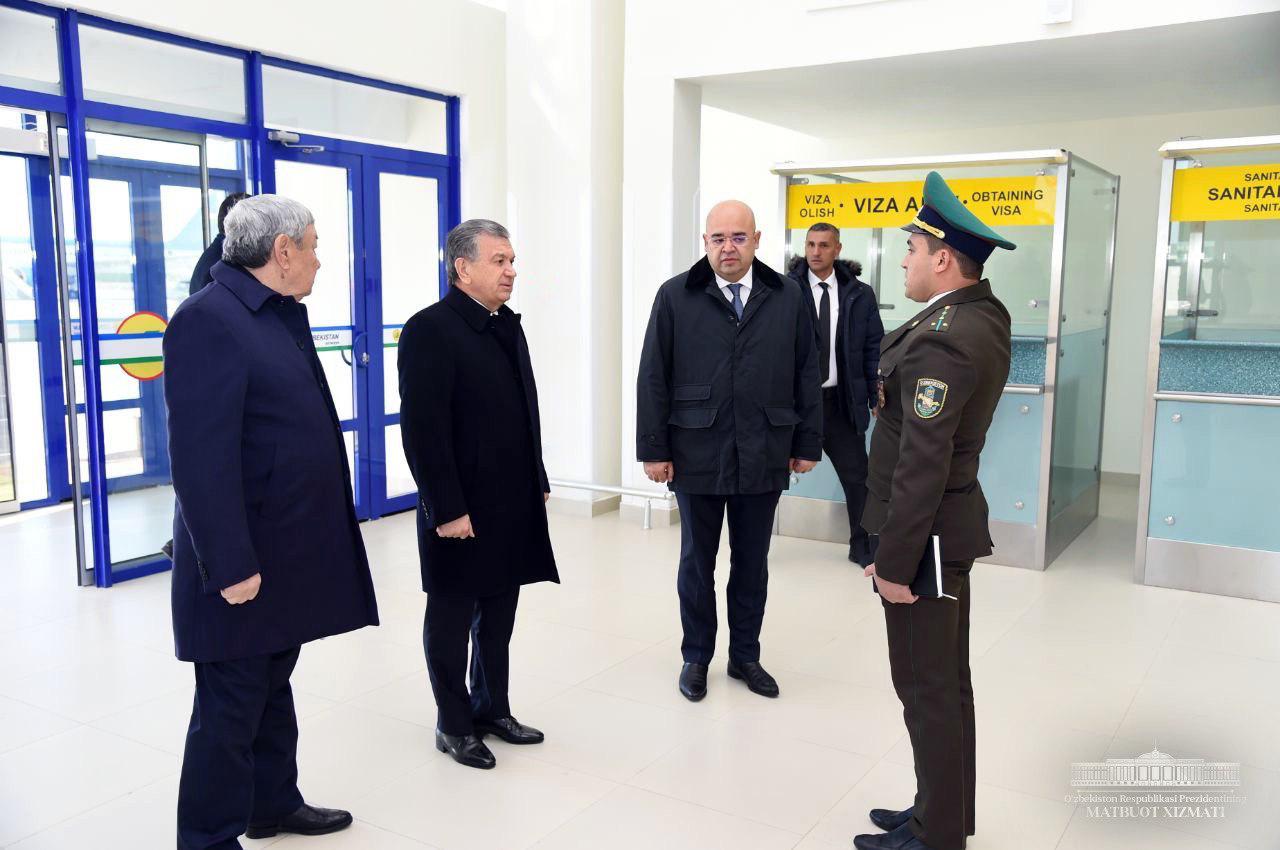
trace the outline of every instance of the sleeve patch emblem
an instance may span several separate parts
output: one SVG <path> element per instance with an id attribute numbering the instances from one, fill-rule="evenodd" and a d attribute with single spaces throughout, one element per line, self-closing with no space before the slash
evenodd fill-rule
<path id="1" fill-rule="evenodd" d="M 917 383 L 914 407 L 917 416 L 923 419 L 930 419 L 936 417 L 943 409 L 948 388 L 946 383 L 935 379 L 927 378 L 920 378 Z"/>

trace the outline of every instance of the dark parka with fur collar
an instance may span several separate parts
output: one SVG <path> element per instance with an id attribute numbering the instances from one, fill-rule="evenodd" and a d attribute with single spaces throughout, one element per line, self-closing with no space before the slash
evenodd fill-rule
<path id="1" fill-rule="evenodd" d="M 752 287 L 740 322 L 718 286 L 712 269 L 705 256 L 689 270 L 665 282 L 657 292 L 644 342 L 637 384 L 637 460 L 673 462 L 675 476 L 670 488 L 683 493 L 729 495 L 780 492 L 789 485 L 789 459 L 821 459 L 822 411 L 812 309 L 794 283 L 756 259 L 752 267 Z"/>
<path id="2" fill-rule="evenodd" d="M 863 268 L 857 261 L 837 260 L 835 266 L 838 294 L 837 332 L 835 342 L 837 366 L 836 372 L 841 406 L 859 433 L 865 433 L 870 423 L 870 410 L 876 401 L 877 369 L 884 330 L 874 291 L 857 277 Z M 816 334 L 817 310 L 808 279 L 808 262 L 802 255 L 791 260 L 788 270 L 789 277 L 798 283 L 804 293 Z"/>

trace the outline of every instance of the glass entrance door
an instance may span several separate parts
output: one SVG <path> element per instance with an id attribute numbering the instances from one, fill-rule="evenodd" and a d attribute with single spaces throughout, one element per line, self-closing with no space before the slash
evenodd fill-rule
<path id="1" fill-rule="evenodd" d="M 271 149 L 276 193 L 298 200 L 310 209 L 316 220 L 321 266 L 313 293 L 306 301 L 314 337 L 346 437 L 358 518 L 368 519 L 413 507 L 416 489 L 403 454 L 399 425 L 399 398 L 395 351 L 404 322 L 414 313 L 439 299 L 444 283 L 441 252 L 446 224 L 447 174 L 446 168 L 364 154 L 351 154 L 276 145 Z"/>
<path id="2" fill-rule="evenodd" d="M 357 297 L 357 281 L 363 281 L 364 259 L 356 244 L 356 217 L 361 204 L 361 164 L 358 157 L 320 152 L 308 154 L 284 149 L 275 160 L 276 193 L 301 202 L 311 211 L 315 219 L 321 265 L 312 293 L 305 301 L 315 343 L 343 430 L 358 518 L 370 518 L 367 481 L 361 471 L 368 443 L 358 420 L 367 408 L 365 386 L 369 359 L 363 300 Z"/>
<path id="3" fill-rule="evenodd" d="M 165 568 L 169 562 L 160 552 L 172 535 L 173 499 L 169 465 L 162 340 L 169 318 L 188 295 L 190 276 L 212 233 L 210 205 L 245 186 L 242 145 L 193 134 L 142 127 L 90 122 L 86 136 L 89 153 L 87 174 L 95 310 L 93 319 L 98 341 L 96 405 L 100 419 L 103 492 L 96 495 L 104 501 L 111 576 L 100 584 Z M 77 374 L 76 407 L 82 434 L 89 433 L 84 383 Z M 87 450 L 82 453 L 82 480 L 92 479 Z"/>
<path id="4" fill-rule="evenodd" d="M 366 176 L 369 215 L 366 224 L 369 265 L 368 308 L 373 326 L 381 328 L 380 344 L 372 346 L 371 372 L 378 377 L 371 381 L 371 410 L 376 411 L 371 426 L 370 486 L 376 516 L 408 509 L 416 502 L 416 487 L 403 452 L 400 425 L 400 404 L 396 350 L 403 324 L 418 311 L 440 299 L 446 285 L 442 255 L 446 228 L 445 205 L 446 171 L 442 168 L 374 159 Z"/>

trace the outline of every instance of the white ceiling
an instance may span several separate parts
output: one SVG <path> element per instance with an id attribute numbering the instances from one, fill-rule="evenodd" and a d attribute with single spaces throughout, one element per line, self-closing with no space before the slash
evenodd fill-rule
<path id="1" fill-rule="evenodd" d="M 852 135 L 873 126 L 877 131 L 910 131 L 939 126 L 955 129 L 1280 105 L 1280 13 L 1269 13 L 1183 25 L 822 66 L 700 78 L 704 104 L 825 138 Z"/>

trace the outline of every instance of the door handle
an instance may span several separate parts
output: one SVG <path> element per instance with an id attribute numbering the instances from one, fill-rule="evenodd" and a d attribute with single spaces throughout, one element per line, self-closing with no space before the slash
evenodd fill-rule
<path id="1" fill-rule="evenodd" d="M 352 347 L 352 352 L 356 359 L 356 363 L 362 368 L 367 368 L 370 361 L 370 356 L 367 350 L 359 351 L 361 341 L 367 337 L 367 332 L 361 332 L 354 337 Z"/>

